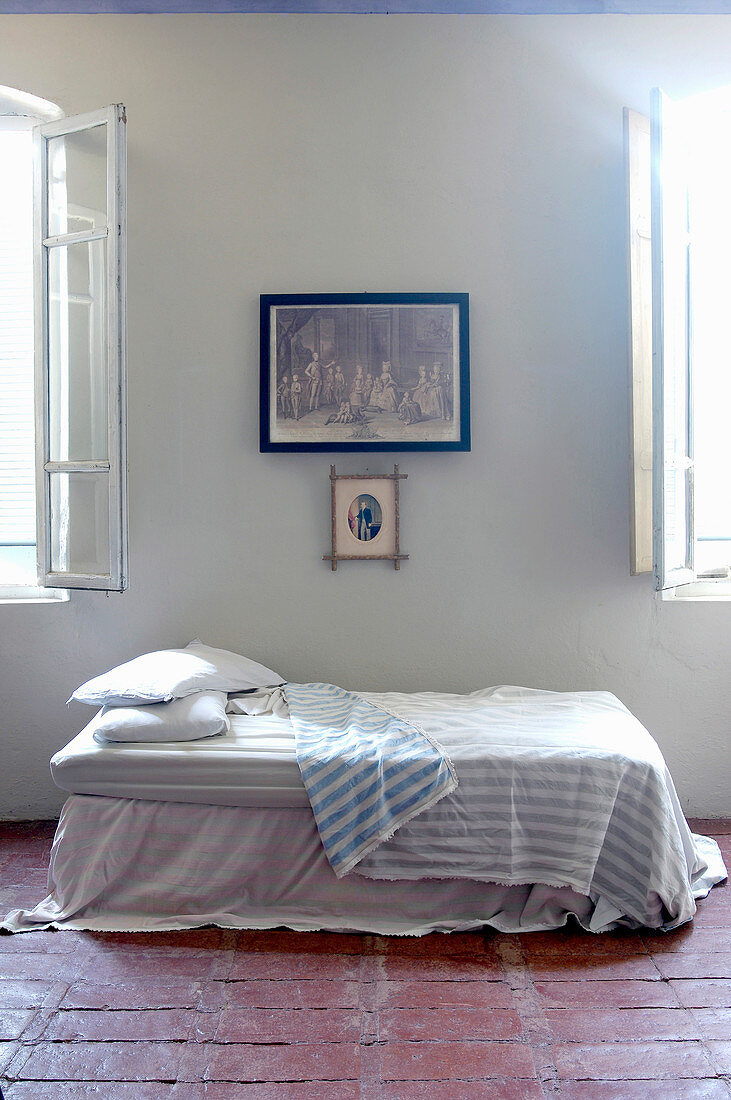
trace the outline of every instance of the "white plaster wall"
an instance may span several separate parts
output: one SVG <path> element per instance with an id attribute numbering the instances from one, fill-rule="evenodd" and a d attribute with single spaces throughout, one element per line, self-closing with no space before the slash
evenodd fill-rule
<path id="1" fill-rule="evenodd" d="M 647 111 L 653 84 L 680 95 L 731 81 L 731 20 L 727 17 L 232 16 L 1 17 L 0 79 L 78 112 L 124 100 L 129 117 L 129 411 L 131 587 L 123 596 L 77 593 L 64 606 L 0 606 L 0 818 L 52 815 L 63 801 L 49 780 L 47 760 L 91 716 L 85 707 L 63 704 L 78 682 L 146 649 L 185 643 L 195 635 L 270 663 L 291 679 L 324 679 L 347 687 L 462 690 L 503 682 L 561 689 L 610 688 L 648 725 L 665 753 L 688 813 L 728 815 L 731 605 L 657 602 L 648 576 L 632 578 L 628 566 L 628 432 L 622 106 Z M 329 547 L 329 456 L 258 454 L 258 296 L 260 292 L 366 290 L 468 290 L 471 296 L 473 447 L 471 454 L 337 456 L 339 471 L 388 471 L 395 459 L 409 475 L 402 496 L 402 545 L 411 558 L 398 574 L 384 563 L 344 566 L 334 575 L 320 557 Z"/>

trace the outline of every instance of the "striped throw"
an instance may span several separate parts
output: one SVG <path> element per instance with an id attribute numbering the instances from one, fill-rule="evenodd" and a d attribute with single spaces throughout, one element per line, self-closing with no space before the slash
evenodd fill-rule
<path id="1" fill-rule="evenodd" d="M 393 715 L 353 693 L 325 683 L 286 684 L 285 691 L 295 734 L 297 759 L 326 855 L 338 879 L 354 868 L 362 858 L 391 836 L 401 826 L 457 788 L 456 774 L 440 746 L 419 727 Z"/>

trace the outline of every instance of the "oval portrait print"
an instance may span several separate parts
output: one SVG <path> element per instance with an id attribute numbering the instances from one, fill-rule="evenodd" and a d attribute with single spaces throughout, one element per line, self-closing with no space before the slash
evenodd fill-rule
<path id="1" fill-rule="evenodd" d="M 382 511 L 378 500 L 370 494 L 360 494 L 351 502 L 348 513 L 348 524 L 353 535 L 362 542 L 373 541 L 380 531 L 382 524 Z"/>

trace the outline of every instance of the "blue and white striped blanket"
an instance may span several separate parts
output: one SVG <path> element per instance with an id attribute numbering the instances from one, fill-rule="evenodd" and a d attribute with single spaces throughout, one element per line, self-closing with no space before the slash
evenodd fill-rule
<path id="1" fill-rule="evenodd" d="M 288 683 L 284 688 L 295 733 L 297 759 L 326 855 L 337 877 L 342 877 L 356 866 L 362 858 L 394 834 L 398 828 L 454 790 L 458 782 L 450 761 L 441 749 L 419 726 L 397 717 L 357 695 L 332 685 L 319 683 L 299 684 Z"/>

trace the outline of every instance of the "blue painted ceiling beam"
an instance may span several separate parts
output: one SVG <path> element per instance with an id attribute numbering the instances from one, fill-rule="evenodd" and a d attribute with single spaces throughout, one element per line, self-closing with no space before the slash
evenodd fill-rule
<path id="1" fill-rule="evenodd" d="M 731 14 L 731 0 L 0 0 L 0 14 L 125 14 L 192 13 L 353 14 L 564 14 L 685 14 L 706 15 Z"/>

